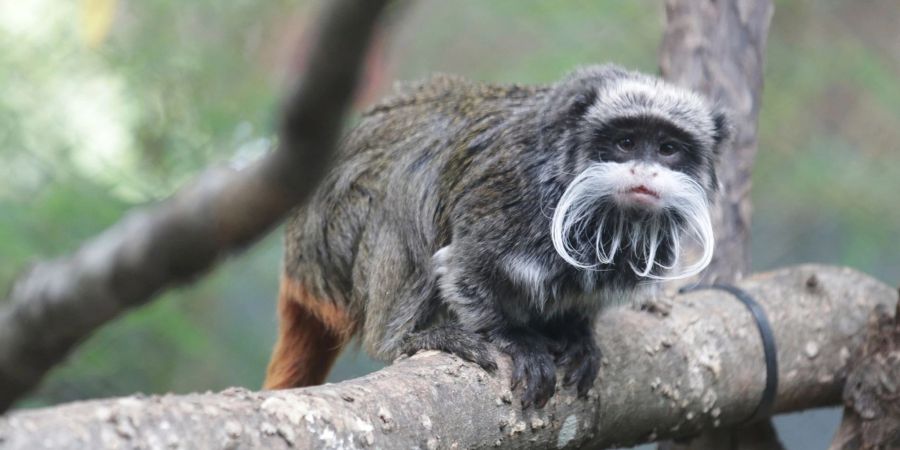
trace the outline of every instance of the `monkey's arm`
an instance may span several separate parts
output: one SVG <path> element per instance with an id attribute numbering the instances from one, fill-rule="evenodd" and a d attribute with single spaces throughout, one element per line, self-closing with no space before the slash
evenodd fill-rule
<path id="1" fill-rule="evenodd" d="M 496 265 L 503 259 L 495 255 L 472 258 L 480 248 L 483 252 L 487 246 L 480 240 L 473 249 L 464 238 L 436 253 L 435 270 L 440 277 L 442 297 L 457 317 L 457 323 L 428 330 L 415 336 L 405 350 L 409 352 L 424 348 L 448 351 L 486 367 L 483 340 L 489 341 L 512 359 L 513 369 L 511 384 L 513 389 L 523 386 L 523 407 L 534 405 L 541 408 L 555 391 L 557 365 L 565 369 L 564 385 L 576 384 L 581 395 L 585 394 L 597 376 L 599 358 L 591 332 L 594 315 L 587 311 L 577 309 L 548 319 L 542 316 L 504 274 L 504 270 Z"/>

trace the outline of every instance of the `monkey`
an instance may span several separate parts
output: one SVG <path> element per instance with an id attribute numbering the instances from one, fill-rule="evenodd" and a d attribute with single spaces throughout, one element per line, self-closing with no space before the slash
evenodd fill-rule
<path id="1" fill-rule="evenodd" d="M 310 200 L 293 212 L 286 225 L 283 269 L 279 297 L 279 334 L 268 369 L 265 388 L 278 389 L 322 383 L 339 352 L 354 335 L 374 358 L 388 361 L 423 350 L 443 350 L 494 372 L 496 351 L 511 357 L 511 389 L 521 391 L 521 406 L 542 408 L 555 392 L 558 367 L 563 372 L 563 384 L 584 397 L 598 376 L 600 356 L 592 334 L 598 312 L 642 292 L 658 281 L 692 276 L 703 270 L 712 259 L 714 241 L 709 209 L 717 188 L 715 163 L 731 134 L 726 114 L 700 95 L 652 76 L 609 64 L 580 68 L 548 85 L 482 84 L 453 75 L 436 75 L 427 80 L 396 87 L 394 94 L 370 107 L 342 140 L 334 166 Z M 691 240 L 701 249 L 695 260 L 685 262 L 682 249 Z"/>

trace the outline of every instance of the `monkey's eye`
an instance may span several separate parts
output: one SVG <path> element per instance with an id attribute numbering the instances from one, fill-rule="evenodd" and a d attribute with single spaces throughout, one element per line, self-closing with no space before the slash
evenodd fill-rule
<path id="1" fill-rule="evenodd" d="M 661 144 L 659 149 L 659 153 L 664 156 L 670 156 L 676 154 L 680 150 L 677 144 L 670 143 Z"/>
<path id="2" fill-rule="evenodd" d="M 634 145 L 634 141 L 630 138 L 622 138 L 617 141 L 616 144 L 619 149 L 623 151 L 630 151 L 633 149 Z"/>

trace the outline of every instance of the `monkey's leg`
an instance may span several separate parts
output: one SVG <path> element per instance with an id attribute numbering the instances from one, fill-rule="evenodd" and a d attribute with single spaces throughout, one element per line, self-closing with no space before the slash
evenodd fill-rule
<path id="1" fill-rule="evenodd" d="M 497 367 L 486 340 L 479 334 L 463 330 L 457 323 L 447 323 L 424 330 L 412 333 L 405 338 L 402 344 L 401 350 L 403 354 L 412 355 L 421 350 L 438 350 L 454 354 L 463 359 L 477 364 L 489 372 L 493 372 Z"/>
<path id="2" fill-rule="evenodd" d="M 566 371 L 563 381 L 564 386 L 576 385 L 578 394 L 583 397 L 592 386 L 598 374 L 601 355 L 596 346 L 593 333 L 593 320 L 589 317 L 580 316 L 565 316 L 551 324 L 557 343 L 554 353 L 556 357 L 556 363 Z"/>
<path id="3" fill-rule="evenodd" d="M 355 327 L 346 310 L 326 299 L 315 298 L 303 286 L 286 275 L 283 274 L 278 301 L 279 335 L 268 368 L 264 389 L 281 389 L 321 384 L 325 379 L 342 348 L 350 338 Z"/>

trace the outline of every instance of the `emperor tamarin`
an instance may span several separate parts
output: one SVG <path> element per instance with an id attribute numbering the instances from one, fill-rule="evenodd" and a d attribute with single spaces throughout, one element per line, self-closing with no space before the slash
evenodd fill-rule
<path id="1" fill-rule="evenodd" d="M 495 366 L 491 345 L 512 358 L 512 388 L 522 388 L 523 407 L 543 405 L 555 390 L 557 367 L 563 370 L 565 383 L 584 395 L 598 374 L 599 358 L 591 330 L 598 310 L 656 280 L 693 276 L 709 264 L 714 248 L 708 205 L 717 185 L 714 167 L 716 156 L 727 140 L 729 126 L 724 115 L 697 94 L 648 75 L 605 64 L 578 70 L 549 86 L 486 85 L 451 76 L 436 76 L 424 82 L 399 87 L 394 95 L 371 107 L 343 140 L 336 164 L 311 200 L 295 212 L 287 224 L 286 249 L 279 304 L 280 330 L 265 385 L 271 389 L 322 383 L 340 348 L 355 334 L 374 357 L 387 360 L 423 349 L 444 350 L 492 370 Z M 696 257 L 683 256 L 682 247 L 690 240 L 701 250 Z"/>

